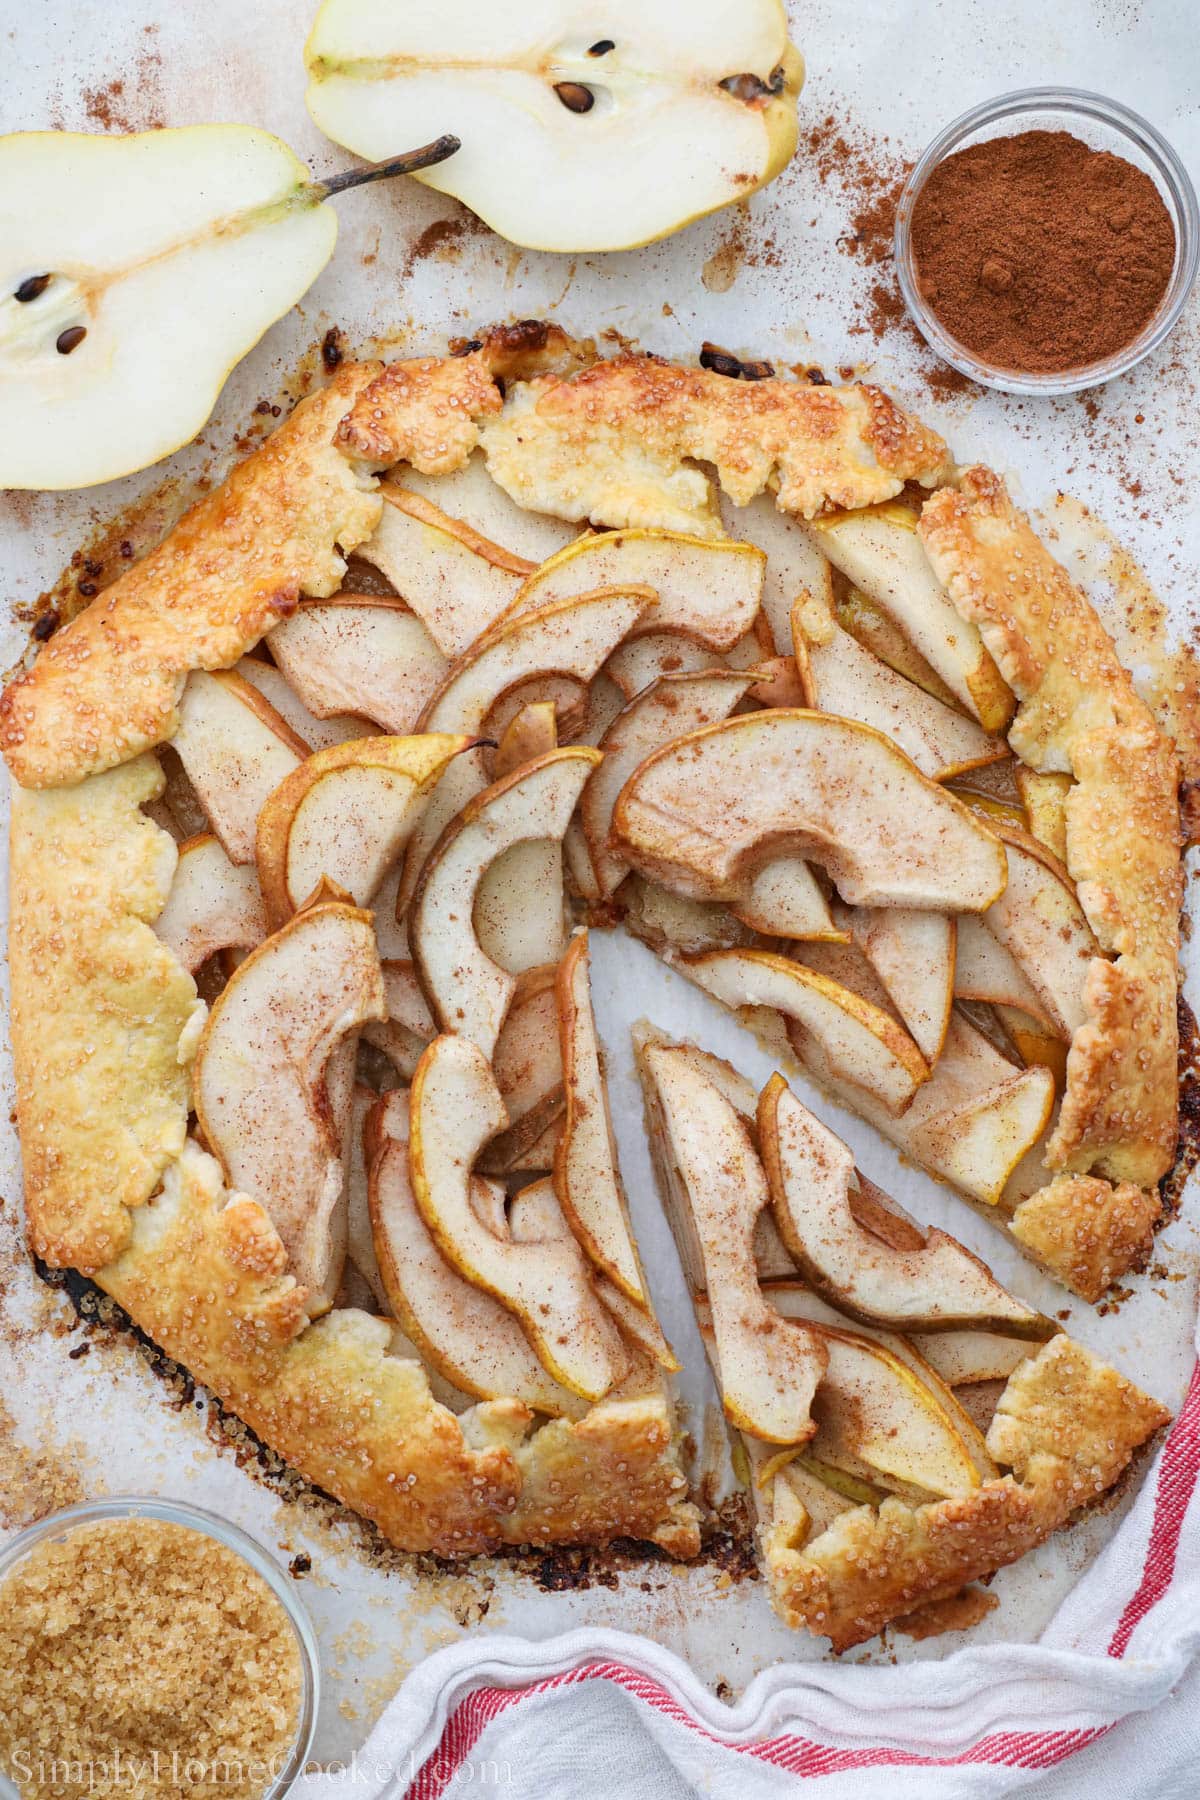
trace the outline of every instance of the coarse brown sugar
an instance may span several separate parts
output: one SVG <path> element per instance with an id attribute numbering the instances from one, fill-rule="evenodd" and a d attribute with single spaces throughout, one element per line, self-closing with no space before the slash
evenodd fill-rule
<path id="1" fill-rule="evenodd" d="M 134 1800 L 172 1800 L 218 1790 L 224 1800 L 252 1800 L 267 1789 L 294 1744 L 300 1711 L 301 1669 L 299 1645 L 287 1612 L 265 1582 L 235 1551 L 202 1533 L 161 1519 L 123 1518 L 88 1522 L 36 1544 L 0 1585 L 0 1764 L 25 1800 L 75 1800 L 75 1796 L 118 1791 Z"/>

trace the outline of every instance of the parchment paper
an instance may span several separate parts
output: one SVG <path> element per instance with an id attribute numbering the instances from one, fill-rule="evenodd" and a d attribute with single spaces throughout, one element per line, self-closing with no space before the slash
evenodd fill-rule
<path id="1" fill-rule="evenodd" d="M 929 360 L 898 327 L 876 338 L 869 326 L 871 288 L 888 270 L 867 266 L 852 224 L 876 172 L 914 154 L 955 113 L 996 91 L 1056 81 L 1105 91 L 1149 115 L 1194 166 L 1200 161 L 1194 28 L 1183 0 L 1009 0 L 1009 4 L 816 0 L 788 8 L 808 65 L 801 153 L 784 177 L 745 206 L 637 253 L 576 259 L 522 253 L 474 226 L 460 207 L 409 182 L 345 196 L 338 256 L 317 285 L 230 379 L 211 425 L 170 466 L 184 481 L 226 466 L 233 442 L 332 324 L 356 347 L 377 337 L 416 351 L 499 317 L 546 315 L 583 334 L 610 327 L 664 354 L 693 355 L 702 341 L 880 380 L 947 433 L 960 457 L 984 458 L 1009 474 L 1023 500 L 1070 528 L 1062 545 L 1109 610 L 1128 597 L 1104 578 L 1105 550 L 1055 498 L 1060 487 L 1089 504 L 1141 563 L 1189 637 L 1200 555 L 1193 515 L 1200 454 L 1192 377 L 1200 323 L 1197 304 L 1164 350 L 1121 385 L 1067 402 L 1036 405 L 978 393 L 929 392 Z M 321 1638 L 327 1687 L 316 1749 L 326 1759 L 348 1755 L 412 1661 L 464 1630 L 503 1627 L 541 1637 L 585 1621 L 642 1631 L 683 1654 L 717 1690 L 738 1690 L 767 1663 L 821 1656 L 820 1644 L 783 1630 L 755 1581 L 733 1580 L 712 1562 L 691 1570 L 648 1563 L 576 1591 L 544 1592 L 530 1570 L 483 1561 L 449 1574 L 381 1554 L 366 1531 L 315 1499 L 289 1501 L 252 1473 L 253 1455 L 227 1438 L 201 1401 L 169 1391 L 125 1339 L 83 1335 L 66 1300 L 35 1279 L 20 1248 L 18 1154 L 6 1126 L 0 1175 L 0 1513 L 8 1530 L 51 1501 L 139 1489 L 192 1499 L 241 1522 L 284 1559 L 312 1558 L 302 1586 Z M 145 0 L 0 0 L 2 128 L 133 129 L 231 118 L 274 128 L 324 173 L 351 160 L 317 135 L 304 113 L 301 51 L 311 0 L 183 0 L 167 9 Z M 686 1368 L 683 1390 L 696 1440 L 719 1446 L 709 1386 L 672 1246 L 650 1180 L 627 1031 L 639 1015 L 704 1042 L 762 1082 L 772 1065 L 727 1015 L 623 936 L 593 934 L 593 970 L 625 1177 L 658 1304 Z M 854 1146 L 864 1169 L 923 1220 L 949 1225 L 1029 1301 L 1063 1315 L 1071 1330 L 1173 1405 L 1190 1369 L 1198 1260 L 1193 1195 L 1121 1305 L 1102 1316 L 1046 1282 L 971 1211 L 899 1161 L 867 1128 L 818 1099 L 815 1105 Z M 0 498 L 6 600 L 0 666 L 15 662 L 27 634 L 11 610 L 31 604 L 94 529 L 163 479 L 163 469 L 83 495 Z M 996 1577 L 999 1606 L 968 1635 L 973 1642 L 1034 1637 L 1121 1514 L 1118 1503 Z M 901 1637 L 857 1655 L 942 1657 L 968 1639 L 958 1635 L 915 1645 Z M 11 1110 L 11 1071 L 4 1046 L 0 1074 Z M 602 0 L 583 9 L 603 33 Z"/>

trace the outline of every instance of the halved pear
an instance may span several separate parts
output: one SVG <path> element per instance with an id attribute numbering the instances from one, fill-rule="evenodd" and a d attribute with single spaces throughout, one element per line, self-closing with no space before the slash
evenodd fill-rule
<path id="1" fill-rule="evenodd" d="M 1015 770 L 1015 782 L 1023 805 L 1030 834 L 1043 845 L 1063 864 L 1067 859 L 1067 836 L 1066 825 L 1067 797 L 1073 785 L 1073 779 L 1069 774 L 1035 771 L 1019 763 Z"/>
<path id="2" fill-rule="evenodd" d="M 529 1153 L 566 1111 L 556 989 L 557 966 L 551 963 L 528 971 L 521 977 L 497 1039 L 492 1058 L 493 1072 L 512 1124 L 486 1146 L 480 1165 L 487 1174 L 506 1174 L 517 1169 L 553 1165 L 530 1160 Z"/>
<path id="3" fill-rule="evenodd" d="M 976 722 L 942 703 L 887 666 L 835 623 L 826 642 L 811 643 L 802 632 L 802 606 L 793 622 L 796 655 L 807 662 L 814 708 L 869 724 L 893 739 L 925 775 L 942 781 L 965 770 L 1006 758 L 1009 753 L 1003 738 L 989 737 Z"/>
<path id="4" fill-rule="evenodd" d="M 533 971 L 561 954 L 566 934 L 563 875 L 564 843 L 557 839 L 535 839 L 513 845 L 485 870 L 475 897 L 474 920 L 476 936 L 487 957 L 509 972 L 518 975 Z M 556 707 L 550 700 L 523 705 L 506 728 L 492 760 L 495 780 L 558 748 Z M 512 903 L 514 893 L 524 897 L 519 908 Z"/>
<path id="5" fill-rule="evenodd" d="M 585 930 L 575 937 L 559 965 L 556 985 L 566 1116 L 555 1159 L 554 1188 L 559 1203 L 576 1236 L 595 1265 L 636 1305 L 649 1309 L 649 1292 L 634 1240 L 613 1137 L 606 1082 L 591 1000 L 588 934 Z"/>
<path id="6" fill-rule="evenodd" d="M 745 695 L 751 683 L 749 677 L 728 671 L 710 670 L 702 673 L 660 678 L 625 707 L 598 742 L 604 759 L 589 781 L 580 804 L 580 816 L 600 898 L 609 898 L 628 872 L 629 865 L 609 846 L 609 831 L 615 801 L 626 780 L 654 749 L 686 732 L 727 716 Z"/>
<path id="7" fill-rule="evenodd" d="M 802 1444 L 815 1434 L 809 1408 L 829 1358 L 817 1334 L 782 1319 L 763 1297 L 755 1267 L 753 1245 L 755 1222 L 769 1202 L 766 1180 L 745 1125 L 727 1098 L 680 1048 L 652 1042 L 641 1045 L 638 1059 L 645 1089 L 649 1135 L 669 1219 L 690 1284 L 705 1295 L 711 1314 L 723 1407 L 731 1424 L 771 1443 Z"/>
<path id="8" fill-rule="evenodd" d="M 461 1032 L 490 1056 L 517 984 L 517 977 L 487 956 L 476 935 L 474 915 L 476 897 L 484 871 L 516 843 L 563 836 L 584 784 L 601 757 L 588 746 L 573 746 L 551 753 L 494 784 L 466 806 L 447 829 L 423 869 L 409 915 L 409 933 L 414 962 L 441 1029 Z M 515 887 L 506 899 L 517 919 L 531 898 Z"/>
<path id="9" fill-rule="evenodd" d="M 736 506 L 723 491 L 718 498 L 722 522 L 731 539 L 752 543 L 766 553 L 767 564 L 762 596 L 762 610 L 770 627 L 775 651 L 791 655 L 793 648 L 792 609 L 802 595 L 824 615 L 832 615 L 834 600 L 831 565 L 800 521 L 779 510 L 771 493 L 764 493 L 742 506 Z"/>
<path id="10" fill-rule="evenodd" d="M 1047 1009 L 1015 957 L 997 938 L 990 928 L 988 919 L 965 915 L 958 920 L 954 986 L 955 998 L 990 1005 L 1002 1005 L 1018 1009 L 1044 1025 L 1055 1035 L 1059 1035 Z"/>
<path id="11" fill-rule="evenodd" d="M 617 643 L 627 635 L 653 598 L 651 591 L 600 590 L 502 621 L 457 661 L 421 717 L 422 730 L 480 730 L 503 695 L 521 694 L 513 713 L 532 697 L 527 691 L 532 681 L 561 676 L 581 684 L 590 681 Z M 481 752 L 460 759 L 442 780 L 409 847 L 400 892 L 399 906 L 406 908 L 427 857 L 448 823 L 487 783 Z"/>
<path id="12" fill-rule="evenodd" d="M 516 600 L 514 610 L 519 612 L 601 587 L 649 586 L 658 595 L 642 626 L 648 632 L 680 632 L 709 649 L 729 651 L 750 628 L 761 606 L 766 560 L 761 550 L 749 544 L 707 540 L 664 531 L 628 529 L 580 536 L 529 575 Z"/>
<path id="13" fill-rule="evenodd" d="M 438 508 L 489 540 L 509 547 L 514 554 L 538 565 L 580 534 L 578 525 L 519 506 L 489 474 L 483 453 L 477 450 L 457 469 L 441 474 L 428 474 L 406 465 L 397 474 L 405 489 L 434 503 Z"/>
<path id="14" fill-rule="evenodd" d="M 1069 1037 L 1086 1021 L 1083 991 L 1089 965 L 1101 953 L 1066 870 L 1046 847 L 1024 833 L 998 823 L 996 829 L 1005 846 L 1009 878 L 1004 892 L 987 912 L 987 927 L 1022 967 L 1058 1034 Z"/>
<path id="15" fill-rule="evenodd" d="M 1015 710 L 1015 700 L 984 645 L 977 627 L 960 617 L 930 565 L 916 530 L 916 514 L 891 503 L 813 521 L 815 541 L 829 560 L 890 617 L 987 733 L 1004 732 Z"/>
<path id="16" fill-rule="evenodd" d="M 216 951 L 228 948 L 251 950 L 267 935 L 268 923 L 255 868 L 234 864 L 214 834 L 203 834 L 180 843 L 175 870 L 165 905 L 154 924 L 156 935 L 171 949 L 191 975 Z"/>
<path id="17" fill-rule="evenodd" d="M 417 1205 L 440 1250 L 461 1275 L 508 1306 L 518 1319 L 542 1362 L 555 1379 L 585 1399 L 599 1400 L 625 1373 L 629 1362 L 613 1322 L 592 1288 L 583 1251 L 572 1238 L 519 1244 L 485 1227 L 470 1204 L 471 1170 L 486 1141 L 507 1124 L 506 1112 L 484 1054 L 465 1037 L 444 1035 L 434 1040 L 419 1063 L 411 1089 L 410 1173 Z"/>
<path id="18" fill-rule="evenodd" d="M 861 908 L 835 905 L 832 911 L 835 924 L 846 931 L 871 966 L 926 1061 L 932 1066 L 940 1054 L 948 1026 L 955 993 L 957 920 L 940 913 L 903 908 Z M 964 923 L 976 923 L 975 915 L 965 914 Z"/>
<path id="19" fill-rule="evenodd" d="M 417 1207 L 409 1167 L 410 1110 L 408 1094 L 398 1091 L 383 1096 L 372 1111 L 367 1128 L 371 1153 L 368 1160 L 370 1221 L 380 1277 L 392 1310 L 408 1337 L 434 1368 L 457 1387 L 481 1399 L 509 1397 L 552 1416 L 579 1412 L 578 1399 L 548 1375 L 510 1309 L 461 1275 L 442 1255 Z M 479 1180 L 475 1185 L 476 1195 L 492 1186 Z"/>
<path id="20" fill-rule="evenodd" d="M 5 399 L 0 488 L 88 488 L 150 465 L 194 437 L 205 422 L 231 369 L 310 286 L 333 254 L 338 222 L 322 188 L 283 142 L 263 130 L 221 123 L 114 136 L 56 131 L 18 133 L 0 139 L 0 181 L 8 198 L 4 232 L 4 298 L 0 305 L 0 361 Z"/>
<path id="21" fill-rule="evenodd" d="M 285 678 L 311 712 L 323 719 L 353 713 L 371 720 L 383 730 L 398 735 L 413 732 L 423 708 L 446 675 L 447 662 L 416 615 L 399 599 L 342 593 L 324 601 L 308 602 L 270 631 L 267 642 Z"/>
<path id="22" fill-rule="evenodd" d="M 348 713 L 320 719 L 308 709 L 275 665 L 254 656 L 245 656 L 236 664 L 233 672 L 256 688 L 310 750 L 319 750 L 351 739 L 370 735 L 374 728 L 367 720 Z"/>
<path id="23" fill-rule="evenodd" d="M 310 1308 L 331 1304 L 345 1255 L 346 1221 L 342 1158 L 353 1088 L 352 1035 L 365 1020 L 383 1018 L 386 1002 L 370 914 L 342 903 L 325 903 L 300 912 L 242 961 L 212 1008 L 197 1051 L 192 1077 L 194 1109 L 206 1142 L 221 1163 L 228 1184 L 261 1202 L 287 1249 L 292 1273 L 310 1292 Z"/>
<path id="24" fill-rule="evenodd" d="M 666 0 L 582 17 L 569 0 L 551 0 L 534 13 L 514 0 L 491 0 L 482 36 L 480 14 L 463 0 L 438 8 L 381 8 L 361 0 L 324 0 L 306 47 L 309 110 L 321 131 L 373 161 L 436 120 L 436 132 L 453 131 L 463 148 L 426 180 L 463 201 L 509 241 L 535 249 L 590 252 L 628 248 L 658 238 L 707 213 L 750 194 L 786 166 L 797 143 L 796 99 L 803 77 L 803 61 L 788 41 L 786 16 L 779 0 L 749 0 L 732 11 L 718 0 Z"/>
<path id="25" fill-rule="evenodd" d="M 240 865 L 254 863 L 258 814 L 271 793 L 310 751 L 256 689 L 232 672 L 209 673 L 197 670 L 188 676 L 179 704 L 179 725 L 171 743 L 213 829 L 233 862 Z"/>
<path id="26" fill-rule="evenodd" d="M 782 1014 L 799 1039 L 798 1054 L 810 1038 L 819 1046 L 823 1062 L 839 1080 L 864 1089 L 892 1113 L 902 1112 L 931 1071 L 910 1037 L 892 1018 L 854 992 L 788 958 L 763 951 L 733 949 L 679 960 L 681 970 L 730 1008 L 767 1007 Z"/>
<path id="27" fill-rule="evenodd" d="M 428 734 L 410 737 L 372 735 L 334 745 L 305 758 L 272 792 L 258 814 L 256 860 L 262 891 L 272 923 L 279 925 L 310 898 L 324 880 L 332 882 L 359 906 L 368 905 L 410 836 L 427 797 L 450 760 L 473 746 L 474 739 L 459 735 Z"/>
<path id="28" fill-rule="evenodd" d="M 805 1293 L 785 1285 L 765 1289 L 766 1298 L 780 1306 L 781 1315 L 811 1331 L 825 1349 L 829 1360 L 812 1408 L 818 1426 L 811 1452 L 818 1460 L 876 1474 L 886 1485 L 894 1481 L 942 1498 L 968 1493 L 979 1487 L 981 1480 L 979 1433 L 951 1396 L 921 1377 L 919 1359 L 903 1355 L 876 1337 L 858 1333 L 813 1319 Z M 986 1468 L 995 1472 L 983 1450 Z"/>
<path id="29" fill-rule="evenodd" d="M 840 1311 L 862 1321 L 931 1332 L 968 1326 L 1038 1339 L 1051 1336 L 1058 1327 L 1008 1293 L 979 1259 L 946 1233 L 930 1227 L 919 1246 L 898 1249 L 857 1218 L 853 1201 L 858 1183 L 852 1152 L 791 1093 L 781 1075 L 775 1074 L 761 1093 L 757 1115 L 759 1146 L 770 1189 L 775 1218 L 785 1244 L 804 1276 Z"/>
<path id="30" fill-rule="evenodd" d="M 614 808 L 613 835 L 617 849 L 641 872 L 696 898 L 740 901 L 755 870 L 780 856 L 806 856 L 823 864 L 845 899 L 859 905 L 907 906 L 940 911 L 983 911 L 1004 890 L 1005 853 L 994 835 L 959 801 L 929 779 L 885 736 L 861 724 L 805 709 L 748 713 L 688 735 L 654 753 L 628 781 Z"/>
<path id="31" fill-rule="evenodd" d="M 449 658 L 455 658 L 510 609 L 536 565 L 504 548 L 445 512 L 431 500 L 409 491 L 394 481 L 384 481 L 379 490 L 385 503 L 376 532 L 357 552 L 379 568 L 424 624 L 435 644 Z"/>

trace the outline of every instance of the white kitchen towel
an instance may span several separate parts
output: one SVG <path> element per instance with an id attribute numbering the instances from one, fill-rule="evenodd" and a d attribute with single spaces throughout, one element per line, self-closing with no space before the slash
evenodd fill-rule
<path id="1" fill-rule="evenodd" d="M 720 1800 L 775 1800 L 807 1780 L 824 1800 L 988 1799 L 1019 1791 L 1026 1800 L 1095 1793 L 1099 1800 L 1167 1800 L 1199 1790 L 1200 1680 L 1190 1679 L 1183 1699 L 1168 1705 L 1200 1644 L 1200 1379 L 1200 1372 L 1124 1524 L 1035 1645 L 992 1645 L 961 1650 L 945 1660 L 889 1667 L 838 1662 L 777 1666 L 758 1675 L 734 1707 L 717 1700 L 680 1660 L 646 1639 L 611 1631 L 582 1630 L 543 1642 L 483 1634 L 434 1654 L 411 1673 L 352 1765 L 303 1778 L 299 1800 L 431 1800 L 494 1789 L 517 1800 L 572 1800 L 595 1793 L 609 1800 L 674 1800 L 702 1794 Z"/>

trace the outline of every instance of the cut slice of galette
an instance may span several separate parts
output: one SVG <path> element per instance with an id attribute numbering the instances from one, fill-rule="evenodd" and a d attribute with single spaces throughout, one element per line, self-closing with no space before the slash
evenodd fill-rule
<path id="1" fill-rule="evenodd" d="M 980 1260 L 944 1231 L 924 1230 L 855 1169 L 853 1154 L 775 1075 L 758 1097 L 716 1058 L 645 1029 L 637 1046 L 653 1159 L 726 1415 L 739 1432 L 758 1518 L 760 1549 L 774 1604 L 782 1617 L 845 1649 L 1017 1559 L 1114 1486 L 1136 1452 L 1169 1416 L 1159 1404 L 1004 1288 Z"/>
<path id="2" fill-rule="evenodd" d="M 746 379 L 627 352 L 607 359 L 553 327 L 527 322 L 494 330 L 444 356 L 344 366 L 170 532 L 46 642 L 0 700 L 0 741 L 12 775 L 12 1027 L 30 1245 L 42 1260 L 86 1272 L 276 1450 L 407 1548 L 454 1555 L 512 1545 L 643 1539 L 685 1556 L 700 1543 L 671 1395 L 676 1359 L 655 1310 L 661 1271 L 643 1261 L 614 1146 L 585 933 L 622 922 L 927 1170 L 981 1208 L 1047 1270 L 1087 1299 L 1145 1259 L 1177 1137 L 1178 707 L 1160 723 L 1139 697 L 1093 613 L 986 470 L 957 470 L 943 441 L 874 387 L 815 387 L 738 364 Z M 847 1309 L 862 1343 L 910 1342 L 948 1388 L 947 1345 L 968 1383 L 1071 1380 L 1086 1427 L 1127 1440 L 1122 1388 L 1046 1328 L 949 1238 L 917 1237 L 862 1180 L 827 1270 L 783 1220 L 767 1246 L 776 1292 L 735 1257 L 707 1285 L 715 1343 L 743 1299 L 785 1362 L 721 1366 L 739 1425 L 784 1448 L 803 1442 L 829 1383 L 817 1304 Z M 940 1438 L 917 1407 L 941 1483 L 996 1480 L 965 1425 Z M 842 1484 L 953 1507 L 962 1497 L 879 1469 L 843 1443 Z M 1010 1429 L 1001 1455 L 1046 1535 L 1037 1448 L 1022 1452 Z M 932 1282 L 959 1310 L 931 1324 L 910 1309 Z M 768 1474 L 783 1520 L 805 1465 Z M 746 1181 L 767 1181 L 749 1137 L 737 1149 Z M 1144 1438 L 1158 1410 L 1128 1403 Z"/>

